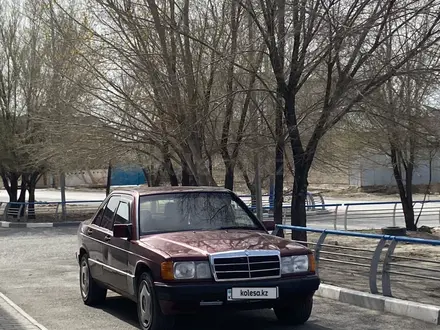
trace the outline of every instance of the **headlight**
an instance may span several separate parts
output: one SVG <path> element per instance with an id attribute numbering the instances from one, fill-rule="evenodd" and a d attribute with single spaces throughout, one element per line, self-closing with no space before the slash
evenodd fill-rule
<path id="1" fill-rule="evenodd" d="M 211 272 L 209 263 L 205 261 L 197 262 L 189 262 L 183 261 L 181 262 L 163 262 L 161 268 L 162 278 L 169 280 L 178 279 L 178 280 L 191 279 L 206 279 L 211 278 Z"/>
<path id="2" fill-rule="evenodd" d="M 305 272 L 309 271 L 309 256 L 307 255 L 300 255 L 296 256 L 281 257 L 281 262 L 282 274 L 289 274 L 296 273 Z"/>
<path id="3" fill-rule="evenodd" d="M 194 262 L 176 262 L 178 263 L 174 263 L 174 277 L 177 279 L 191 279 L 195 277 L 196 275 L 196 267 Z"/>

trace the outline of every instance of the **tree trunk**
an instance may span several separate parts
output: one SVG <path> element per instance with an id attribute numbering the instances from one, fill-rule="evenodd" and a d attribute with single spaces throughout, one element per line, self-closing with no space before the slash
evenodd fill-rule
<path id="1" fill-rule="evenodd" d="M 28 219 L 32 219 L 32 220 L 36 218 L 35 213 L 35 185 L 28 187 L 28 191 L 29 195 L 28 200 Z"/>
<path id="2" fill-rule="evenodd" d="M 111 184 L 112 171 L 112 167 L 111 162 L 109 162 L 107 175 L 106 192 L 106 196 L 108 196 L 110 192 Z"/>
<path id="3" fill-rule="evenodd" d="M 66 207 L 66 200 L 65 187 L 66 189 L 65 182 L 65 172 L 63 171 L 61 171 L 60 176 L 60 184 L 61 202 L 62 216 L 62 220 L 65 221 L 66 219 L 67 212 Z"/>
<path id="4" fill-rule="evenodd" d="M 17 202 L 18 188 L 18 181 L 20 176 L 18 174 L 9 172 L 10 173 L 4 172 L 3 171 L 1 175 L 4 187 L 8 194 L 9 198 L 9 202 Z"/>
<path id="5" fill-rule="evenodd" d="M 284 107 L 284 112 L 290 144 L 294 161 L 294 182 L 292 191 L 291 212 L 291 225 L 305 227 L 306 225 L 306 203 L 308 183 L 307 176 L 315 150 L 308 150 L 305 152 L 301 141 L 296 114 L 296 100 L 294 94 L 286 92 L 283 96 L 285 102 Z M 292 231 L 292 239 L 303 241 L 307 241 L 307 233 L 304 231 Z"/>
<path id="6" fill-rule="evenodd" d="M 257 203 L 256 188 L 254 183 L 249 189 L 251 194 L 251 206 L 254 213 L 256 211 Z"/>
<path id="7" fill-rule="evenodd" d="M 2 171 L 1 175 L 5 190 L 6 190 L 9 196 L 9 203 L 8 203 L 4 212 L 8 215 L 10 209 L 17 210 L 17 204 L 13 204 L 17 202 L 18 186 L 18 180 L 19 176 L 14 173 L 8 172 L 4 172 Z"/>
<path id="8" fill-rule="evenodd" d="M 233 191 L 234 187 L 234 164 L 232 161 L 228 160 L 229 161 L 225 161 L 225 179 L 224 186 L 225 188 L 230 190 Z"/>
<path id="9" fill-rule="evenodd" d="M 11 175 L 10 184 L 11 193 L 10 200 L 11 202 L 15 202 L 19 201 L 18 191 L 18 187 L 19 187 L 18 183 L 20 176 L 16 174 Z"/>
<path id="10" fill-rule="evenodd" d="M 409 231 L 417 231 L 417 226 L 416 228 L 415 221 L 414 210 L 412 202 L 407 199 L 409 198 L 402 198 L 402 196 L 400 196 L 401 198 L 402 204 L 402 208 L 404 213 L 406 229 Z M 400 194 L 400 192 L 399 191 L 399 196 Z"/>
<path id="11" fill-rule="evenodd" d="M 283 212 L 282 204 L 283 200 L 284 173 L 284 143 L 283 116 L 282 103 L 282 99 L 279 97 L 276 112 L 276 121 L 275 134 L 277 139 L 276 143 L 275 158 L 275 179 L 274 186 L 275 184 L 274 209 L 274 220 L 276 224 L 282 224 Z M 277 235 L 284 238 L 284 234 L 283 230 L 279 230 Z"/>
<path id="12" fill-rule="evenodd" d="M 211 155 L 209 155 L 206 151 L 206 154 L 208 162 L 208 169 L 211 176 L 213 176 L 213 164 Z"/>
<path id="13" fill-rule="evenodd" d="M 189 186 L 190 184 L 190 177 L 189 170 L 186 164 L 182 164 L 182 174 L 181 172 L 182 178 L 181 182 L 182 186 Z"/>
<path id="14" fill-rule="evenodd" d="M 187 140 L 188 146 L 188 152 L 184 152 L 182 156 L 191 174 L 194 178 L 195 184 L 199 186 L 217 186 L 216 182 L 210 173 L 204 160 L 200 140 L 202 139 L 193 133 Z"/>
<path id="15" fill-rule="evenodd" d="M 165 160 L 164 165 L 164 166 L 169 178 L 171 186 L 178 186 L 179 184 L 178 179 L 173 166 L 170 158 L 169 158 Z"/>
<path id="16" fill-rule="evenodd" d="M 144 167 L 142 167 L 142 170 L 148 187 L 149 187 L 153 186 L 151 184 L 151 177 L 150 177 L 148 169 Z"/>
<path id="17" fill-rule="evenodd" d="M 275 184 L 274 195 L 274 218 L 275 224 L 282 224 L 283 216 L 283 188 L 284 184 L 283 165 L 283 159 L 282 154 L 280 157 L 279 148 L 276 153 L 276 170 L 275 181 L 274 186 Z M 284 234 L 282 230 L 278 231 L 279 236 L 284 237 Z"/>
<path id="18" fill-rule="evenodd" d="M 159 167 L 156 171 L 154 175 L 153 173 L 153 169 L 151 172 L 151 179 L 152 185 L 153 187 L 157 187 L 161 185 L 162 179 L 161 172 L 161 167 Z"/>
<path id="19" fill-rule="evenodd" d="M 412 179 L 413 175 L 413 165 L 411 162 L 407 164 L 406 171 L 406 203 L 402 204 L 402 206 L 405 216 L 405 222 L 407 230 L 412 231 L 418 231 L 415 223 L 415 219 L 413 203 Z"/>
<path id="20" fill-rule="evenodd" d="M 183 162 L 182 167 L 182 186 L 197 186 L 196 181 L 193 174 L 191 172 L 189 168 L 185 162 Z"/>
<path id="21" fill-rule="evenodd" d="M 14 175 L 16 176 L 13 178 L 17 178 L 17 180 L 11 181 L 11 188 L 16 191 L 15 192 L 14 201 L 10 201 L 9 205 L 8 210 L 13 210 L 13 218 L 20 218 L 24 216 L 25 212 L 25 207 L 27 186 L 27 182 L 26 173 L 21 176 L 22 178 L 20 188 L 20 194 L 17 200 L 18 186 L 18 178 L 19 176 Z"/>
<path id="22" fill-rule="evenodd" d="M 249 190 L 251 194 L 251 206 L 253 211 L 257 210 L 256 209 L 257 202 L 256 189 L 256 178 L 254 175 L 254 179 L 255 180 L 251 181 L 249 175 L 244 166 L 242 162 L 238 159 L 237 161 L 237 165 L 239 169 L 242 173 L 247 187 Z"/>
<path id="23" fill-rule="evenodd" d="M 406 229 L 410 231 L 416 231 L 417 229 L 415 223 L 414 210 L 412 202 L 412 185 L 413 165 L 406 166 L 405 177 L 406 175 L 406 185 L 403 184 L 403 177 L 401 169 L 401 163 L 403 160 L 399 159 L 398 150 L 393 143 L 390 143 L 391 159 L 393 170 L 393 174 L 398 188 L 399 194 L 401 201 L 404 214 L 405 222 Z"/>
<path id="24" fill-rule="evenodd" d="M 307 178 L 308 172 L 308 168 L 302 164 L 296 164 L 295 168 L 293 189 L 292 190 L 291 215 L 291 225 L 305 227 L 306 225 L 306 203 L 308 183 Z M 300 241 L 307 241 L 307 233 L 304 231 L 292 231 L 292 239 Z"/>
<path id="25" fill-rule="evenodd" d="M 169 178 L 171 186 L 178 186 L 179 184 L 178 179 L 176 174 L 172 163 L 168 145 L 169 144 L 165 143 L 162 149 L 163 162 L 163 166 Z"/>
<path id="26" fill-rule="evenodd" d="M 38 181 L 38 179 L 40 175 L 38 172 L 33 172 L 30 176 L 28 181 L 27 184 L 27 189 L 29 194 L 28 201 L 28 219 L 32 219 L 32 220 L 36 218 L 35 213 L 35 195 L 36 185 Z"/>
<path id="27" fill-rule="evenodd" d="M 1 176 L 3 184 L 4 187 L 8 194 L 10 201 L 11 199 L 11 189 L 7 174 L 5 172 L 1 172 Z"/>
<path id="28" fill-rule="evenodd" d="M 235 67 L 234 62 L 237 55 L 238 25 L 239 21 L 237 17 L 238 12 L 237 7 L 237 2 L 232 0 L 230 11 L 231 44 L 230 57 L 226 73 L 226 88 L 227 94 L 225 114 L 220 143 L 220 150 L 225 166 L 225 179 L 224 186 L 226 189 L 233 190 L 234 172 L 234 164 L 232 160 L 232 157 L 228 149 L 231 123 L 233 118 L 234 110 L 234 69 Z"/>

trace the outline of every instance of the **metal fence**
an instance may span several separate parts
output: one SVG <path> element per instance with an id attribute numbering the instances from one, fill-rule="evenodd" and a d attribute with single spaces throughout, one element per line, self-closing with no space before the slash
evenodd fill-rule
<path id="1" fill-rule="evenodd" d="M 330 230 L 282 225 L 278 225 L 273 234 L 276 235 L 278 230 L 288 231 L 304 231 L 308 233 L 308 241 L 297 241 L 300 243 L 308 245 L 314 250 L 318 272 L 325 281 L 343 286 L 350 286 L 350 274 L 363 275 L 368 279 L 368 285 L 362 284 L 362 281 L 351 281 L 359 286 L 353 289 L 369 288 L 369 292 L 386 296 L 399 296 L 399 298 L 409 298 L 422 302 L 440 302 L 438 291 L 440 283 L 440 240 L 414 238 L 344 231 Z M 341 241 L 331 241 L 332 237 L 339 237 Z M 342 238 L 353 237 L 350 245 L 350 241 Z M 393 285 L 396 289 L 396 294 L 393 294 Z"/>
<path id="2" fill-rule="evenodd" d="M 307 198 L 307 222 L 309 226 L 336 230 L 341 229 L 346 230 L 355 230 L 386 227 L 391 226 L 405 227 L 404 215 L 400 201 L 386 202 L 317 204 L 316 200 L 323 198 L 310 195 L 315 199 Z M 28 203 L 14 203 L 0 202 L 0 219 L 7 221 L 26 221 L 30 219 L 37 221 L 84 220 L 95 212 L 102 200 L 83 200 L 65 202 L 66 218 L 62 220 L 62 202 L 36 202 L 32 205 Z M 414 201 L 414 212 L 419 226 L 440 227 L 440 200 L 432 200 L 428 201 Z M 291 214 L 290 203 L 284 203 L 283 208 L 283 224 L 290 224 Z M 272 208 L 267 200 L 263 204 L 263 217 L 268 218 L 272 217 Z M 251 207 L 250 196 L 239 196 Z"/>
<path id="3" fill-rule="evenodd" d="M 365 223 L 380 224 L 383 226 L 405 226 L 404 214 L 401 202 L 392 201 L 394 202 L 377 202 L 355 203 L 348 203 L 342 204 L 339 208 L 342 214 L 338 214 L 338 221 L 334 224 L 333 229 L 337 229 L 341 227 L 345 230 L 354 230 L 364 228 Z M 423 225 L 433 227 L 439 226 L 440 222 L 440 200 L 431 200 L 429 201 L 414 201 L 413 204 L 415 219 L 419 226 Z"/>
<path id="4" fill-rule="evenodd" d="M 317 205 L 313 207 L 308 207 L 307 220 L 309 225 L 336 230 L 340 229 L 347 230 L 355 230 L 386 227 L 390 226 L 394 227 L 398 226 L 405 227 L 405 218 L 400 200 L 391 202 L 374 202 L 352 203 L 344 203 Z M 440 200 L 432 200 L 428 201 L 414 201 L 413 204 L 415 220 L 419 226 L 437 227 L 440 226 Z M 290 224 L 290 207 L 286 206 L 283 213 L 283 224 Z"/>
<path id="5" fill-rule="evenodd" d="M 310 211 L 320 209 L 324 210 L 325 203 L 324 198 L 321 193 L 307 192 L 306 201 L 306 209 Z M 263 200 L 263 204 L 270 208 L 273 208 L 273 202 L 272 198 L 275 198 L 267 194 L 262 195 Z M 241 199 L 245 201 L 248 205 L 252 205 L 251 204 L 252 195 L 238 195 Z M 283 199 L 283 205 L 287 208 L 292 196 L 285 196 Z"/>
<path id="6" fill-rule="evenodd" d="M 335 229 L 354 230 L 392 226 L 405 226 L 405 220 L 401 202 L 399 201 L 375 202 L 332 203 L 325 203 L 324 198 L 321 194 L 309 193 L 306 201 L 307 219 L 308 223 L 328 229 Z M 423 225 L 433 227 L 440 226 L 440 200 L 422 200 L 418 201 L 413 201 L 414 215 L 418 225 Z M 283 224 L 290 224 L 291 212 L 290 203 L 286 202 L 283 205 Z M 264 217 L 270 216 L 273 211 L 267 200 L 263 202 Z M 242 195 L 241 198 L 250 206 L 250 195 Z"/>
<path id="7" fill-rule="evenodd" d="M 65 203 L 57 202 L 46 202 L 24 203 L 16 203 L 0 202 L 0 218 L 4 221 L 26 221 L 34 218 L 46 221 L 51 220 L 58 221 L 63 220 L 61 217 L 62 213 L 63 203 L 66 211 L 66 220 L 83 220 L 95 213 L 98 207 L 102 202 L 102 200 L 87 200 L 83 201 L 79 200 L 80 201 L 66 201 Z"/>

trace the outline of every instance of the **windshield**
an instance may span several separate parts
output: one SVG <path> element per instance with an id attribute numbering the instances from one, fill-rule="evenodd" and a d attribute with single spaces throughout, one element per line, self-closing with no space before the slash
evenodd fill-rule
<path id="1" fill-rule="evenodd" d="M 140 196 L 140 211 L 139 226 L 141 235 L 163 232 L 205 230 L 228 229 L 255 229 L 262 230 L 261 225 L 257 222 L 234 200 L 232 195 L 228 193 L 198 192 L 186 192 L 184 193 L 170 193 L 158 195 L 144 196 Z"/>

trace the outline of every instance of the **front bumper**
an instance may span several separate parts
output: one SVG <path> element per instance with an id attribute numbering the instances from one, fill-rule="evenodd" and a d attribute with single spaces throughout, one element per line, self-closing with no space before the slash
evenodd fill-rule
<path id="1" fill-rule="evenodd" d="M 195 312 L 204 307 L 227 307 L 250 309 L 271 308 L 278 302 L 293 299 L 296 297 L 313 295 L 315 291 L 319 288 L 320 280 L 317 275 L 306 275 L 308 276 L 252 281 L 228 282 L 190 283 L 180 284 L 168 284 L 157 282 L 155 284 L 156 293 L 162 309 L 163 313 L 168 314 Z M 278 299 L 268 300 L 236 301 L 228 301 L 227 296 L 227 290 L 235 287 L 243 288 L 260 287 L 278 287 L 279 296 Z"/>

